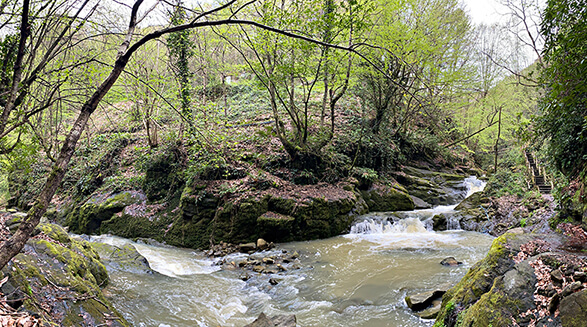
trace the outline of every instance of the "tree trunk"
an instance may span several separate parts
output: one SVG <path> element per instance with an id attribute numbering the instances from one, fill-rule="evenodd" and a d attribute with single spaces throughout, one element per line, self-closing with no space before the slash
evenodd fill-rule
<path id="1" fill-rule="evenodd" d="M 20 252 L 45 213 L 51 200 L 65 175 L 68 164 L 75 151 L 76 146 L 86 126 L 90 116 L 95 110 L 102 99 L 110 89 L 122 72 L 128 61 L 128 56 L 121 56 L 117 60 L 110 74 L 83 106 L 61 149 L 60 153 L 44 186 L 41 192 L 37 197 L 33 206 L 29 211 L 28 215 L 20 225 L 18 229 L 10 239 L 0 245 L 0 270 L 16 255 Z"/>
<path id="2" fill-rule="evenodd" d="M 494 173 L 498 172 L 497 171 L 498 165 L 498 148 L 501 131 L 501 117 L 502 109 L 500 106 L 499 110 L 498 127 L 498 132 L 496 141 L 495 146 L 495 154 L 494 169 Z"/>

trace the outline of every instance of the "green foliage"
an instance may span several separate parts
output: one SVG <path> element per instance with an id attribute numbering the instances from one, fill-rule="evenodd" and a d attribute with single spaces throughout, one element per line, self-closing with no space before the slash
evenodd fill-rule
<path id="1" fill-rule="evenodd" d="M 498 166 L 498 171 L 490 176 L 485 191 L 488 196 L 492 196 L 499 197 L 507 195 L 516 195 L 520 197 L 528 198 L 530 194 L 534 194 L 528 188 L 528 182 L 529 178 L 527 169 L 525 165 L 525 161 L 523 153 L 521 149 L 517 147 L 511 147 L 502 154 Z"/>
<path id="2" fill-rule="evenodd" d="M 527 222 L 527 218 L 522 218 L 520 221 L 520 225 L 522 228 L 526 226 Z"/>
<path id="3" fill-rule="evenodd" d="M 542 32 L 546 39 L 544 54 L 545 67 L 541 76 L 546 87 L 546 93 L 540 104 L 541 114 L 536 119 L 536 130 L 539 138 L 547 141 L 548 157 L 561 172 L 570 177 L 577 176 L 585 167 L 587 156 L 587 85 L 584 80 L 587 73 L 587 32 L 587 1 L 583 0 L 564 1 L 560 0 L 550 0 L 545 11 L 542 26 Z"/>
<path id="4" fill-rule="evenodd" d="M 516 195 L 522 197 L 529 191 L 526 185 L 526 179 L 525 172 L 519 170 L 515 171 L 503 169 L 498 169 L 498 172 L 490 176 L 487 187 L 486 192 L 488 196 L 492 196 L 499 197 L 507 195 Z"/>
<path id="5" fill-rule="evenodd" d="M 430 127 L 434 127 L 437 132 L 441 131 L 442 118 L 447 114 L 444 110 L 452 97 L 460 92 L 460 85 L 466 80 L 471 78 L 472 71 L 464 59 L 468 54 L 470 28 L 469 21 L 456 0 L 420 0 L 398 1 L 380 0 L 376 2 L 381 9 L 374 18 L 374 27 L 370 41 L 389 50 L 374 49 L 367 53 L 371 63 L 363 66 L 360 72 L 361 94 L 365 101 L 376 112 L 372 125 L 377 134 L 381 120 L 388 120 L 392 130 L 404 133 L 415 125 L 423 122 Z"/>
<path id="6" fill-rule="evenodd" d="M 415 130 L 414 132 L 398 135 L 398 140 L 402 154 L 409 160 L 420 160 L 425 159 L 431 161 L 438 159 L 445 160 L 450 158 L 450 154 L 446 148 L 441 145 L 441 139 L 439 136 L 432 133 L 428 130 Z"/>

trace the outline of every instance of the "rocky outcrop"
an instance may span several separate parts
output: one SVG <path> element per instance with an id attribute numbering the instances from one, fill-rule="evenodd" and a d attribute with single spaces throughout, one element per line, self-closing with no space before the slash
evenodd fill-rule
<path id="1" fill-rule="evenodd" d="M 297 185 L 277 179 L 273 176 L 260 178 L 246 174 L 243 168 L 222 167 L 201 173 L 195 181 L 182 187 L 182 192 L 172 191 L 183 183 L 178 181 L 176 171 L 181 168 L 173 164 L 182 155 L 170 150 L 160 154 L 147 168 L 142 191 L 124 191 L 117 193 L 96 193 L 80 204 L 70 203 L 65 222 L 72 232 L 82 234 L 93 234 L 108 233 L 129 238 L 149 238 L 175 246 L 205 248 L 224 242 L 235 244 L 253 242 L 260 237 L 270 242 L 308 240 L 331 237 L 348 231 L 355 218 L 370 211 L 399 211 L 414 210 L 416 201 L 420 209 L 434 204 L 451 202 L 462 196 L 462 176 L 413 168 L 405 168 L 412 175 L 402 174 L 409 187 L 427 187 L 425 192 L 415 196 L 400 184 L 393 182 L 375 182 L 367 189 L 360 189 L 360 183 L 352 178 L 337 184 Z"/>
<path id="2" fill-rule="evenodd" d="M 462 182 L 466 176 L 460 175 L 433 171 L 411 167 L 404 167 L 401 172 L 394 173 L 393 176 L 407 191 L 411 195 L 423 201 L 423 203 L 418 202 L 422 208 L 428 204 L 433 206 L 455 204 L 462 200 L 465 194 L 465 188 Z"/>
<path id="3" fill-rule="evenodd" d="M 185 168 L 181 165 L 185 160 L 185 156 L 184 151 L 180 150 L 179 146 L 175 145 L 167 148 L 163 151 L 159 153 L 151 160 L 147 164 L 145 168 L 145 176 L 142 188 L 150 201 L 156 201 L 172 195 L 184 185 L 184 181 L 182 177 L 182 170 Z"/>
<path id="4" fill-rule="evenodd" d="M 575 281 L 574 272 L 587 270 L 587 258 L 564 253 L 552 252 L 561 241 L 557 235 L 532 235 L 520 233 L 516 234 L 509 233 L 495 239 L 487 256 L 472 267 L 461 281 L 444 295 L 441 310 L 437 319 L 435 326 L 522 326 L 534 325 L 543 326 L 559 326 L 576 326 L 562 321 L 563 311 L 569 310 L 573 312 L 566 317 L 583 314 L 574 300 L 582 296 L 577 292 L 587 287 L 587 283 Z M 550 273 L 557 269 L 564 271 L 561 284 L 554 283 Z M 575 288 L 569 288 L 574 282 Z M 560 310 L 560 316 L 556 310 Z"/>
<path id="5" fill-rule="evenodd" d="M 345 183 L 334 185 L 290 186 L 286 189 L 276 188 L 238 193 L 220 192 L 216 181 L 207 182 L 201 181 L 184 189 L 177 207 L 168 207 L 164 205 L 149 205 L 137 198 L 125 207 L 110 204 L 123 202 L 106 199 L 102 202 L 92 201 L 70 214 L 68 219 L 74 231 L 109 233 L 129 238 L 141 237 L 150 238 L 172 245 L 199 248 L 207 248 L 212 244 L 226 242 L 234 244 L 252 242 L 262 238 L 270 242 L 278 242 L 324 238 L 338 235 L 348 230 L 355 217 L 369 211 L 364 200 L 351 184 Z M 99 223 L 99 228 L 88 228 L 83 226 L 96 226 L 98 223 L 87 223 L 94 221 Z M 96 213 L 92 219 L 86 212 Z M 116 208 L 108 211 L 112 207 Z"/>
<path id="6" fill-rule="evenodd" d="M 414 201 L 401 186 L 397 185 L 395 187 L 382 184 L 375 184 L 367 190 L 361 192 L 361 194 L 371 212 L 377 211 L 381 212 L 392 211 L 403 211 L 414 210 L 415 206 Z"/>
<path id="7" fill-rule="evenodd" d="M 440 214 L 433 217 L 433 229 L 437 231 L 443 231 L 449 229 L 462 229 L 471 231 L 488 232 L 494 222 L 490 219 L 494 215 L 494 211 L 491 207 L 491 200 L 486 196 L 484 192 L 477 192 L 463 200 L 455 209 L 455 211 Z"/>
<path id="8" fill-rule="evenodd" d="M 348 230 L 355 216 L 367 212 L 365 204 L 359 194 L 351 188 L 344 188 L 349 184 L 339 185 L 305 186 L 288 190 L 271 189 L 232 199 L 215 195 L 209 188 L 196 187 L 186 188 L 180 201 L 180 207 L 182 218 L 181 226 L 172 226 L 168 233 L 177 233 L 177 228 L 193 230 L 194 240 L 200 246 L 207 246 L 210 240 L 217 242 L 222 241 L 234 243 L 252 242 L 261 237 L 271 242 L 314 239 L 334 236 Z"/>
<path id="9" fill-rule="evenodd" d="M 65 223 L 69 227 L 72 232 L 80 234 L 92 234 L 98 232 L 103 222 L 111 219 L 116 214 L 121 212 L 130 205 L 146 201 L 144 194 L 134 191 L 125 191 L 115 194 L 97 194 L 86 201 L 81 205 L 74 208 L 67 216 Z"/>
<path id="10" fill-rule="evenodd" d="M 7 302 L 13 307 L 33 313 L 43 321 L 60 326 L 106 325 L 111 326 L 128 326 L 127 322 L 116 312 L 103 295 L 100 287 L 104 287 L 108 282 L 108 276 L 105 267 L 99 260 L 99 256 L 87 241 L 70 237 L 59 225 L 41 223 L 38 227 L 34 237 L 27 242 L 23 251 L 14 258 L 0 273 L 0 279 L 7 278 L 6 282 L 0 287 L 0 291 L 7 296 Z"/>

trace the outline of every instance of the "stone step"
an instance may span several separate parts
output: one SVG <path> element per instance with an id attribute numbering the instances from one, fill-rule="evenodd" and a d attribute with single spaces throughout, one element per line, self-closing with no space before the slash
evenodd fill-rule
<path id="1" fill-rule="evenodd" d="M 549 186 L 545 186 L 547 185 L 543 186 L 539 186 L 539 192 L 542 194 L 550 194 L 552 190 L 553 189 Z"/>

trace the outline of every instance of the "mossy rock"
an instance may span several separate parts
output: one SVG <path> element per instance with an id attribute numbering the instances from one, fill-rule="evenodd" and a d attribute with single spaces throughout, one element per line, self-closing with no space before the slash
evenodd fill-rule
<path id="1" fill-rule="evenodd" d="M 362 198 L 356 193 L 347 191 L 345 194 L 337 198 L 325 198 L 320 197 L 307 199 L 296 206 L 295 210 L 291 215 L 296 218 L 296 240 L 308 240 L 331 237 L 341 234 L 349 229 L 356 216 L 361 204 L 360 199 Z"/>
<path id="2" fill-rule="evenodd" d="M 536 309 L 533 295 L 535 291 L 536 279 L 533 268 L 529 265 L 529 261 L 523 261 L 516 263 L 513 258 L 520 252 L 521 246 L 531 241 L 545 239 L 550 241 L 551 236 L 507 233 L 495 239 L 486 257 L 473 266 L 455 287 L 449 290 L 443 297 L 442 307 L 434 326 L 479 326 L 483 327 L 492 326 L 512 326 L 512 320 L 522 323 L 528 323 L 525 318 L 521 318 L 521 314 L 532 309 Z"/>
<path id="3" fill-rule="evenodd" d="M 285 241 L 292 238 L 293 228 L 295 222 L 295 218 L 293 217 L 280 214 L 273 212 L 266 212 L 260 216 L 257 220 L 257 225 L 259 229 L 259 235 L 265 240 L 274 242 L 279 240 L 280 241 Z"/>
<path id="4" fill-rule="evenodd" d="M 376 184 L 368 190 L 360 192 L 369 209 L 369 211 L 405 211 L 414 210 L 415 205 L 413 199 L 408 194 L 390 186 L 380 184 Z"/>
<path id="5" fill-rule="evenodd" d="M 138 252 L 135 247 L 129 244 L 120 247 L 103 243 L 92 243 L 92 247 L 100 254 L 101 260 L 109 270 L 113 270 L 129 272 L 139 274 L 153 274 L 154 272 L 151 268 L 147 259 Z"/>
<path id="6" fill-rule="evenodd" d="M 100 286 L 106 286 L 108 279 L 108 274 L 97 253 L 87 241 L 70 238 L 60 226 L 49 224 L 42 224 L 38 227 L 47 234 L 48 238 L 29 239 L 25 247 L 25 251 L 19 254 L 2 270 L 2 274 L 8 277 L 8 282 L 2 286 L 2 292 L 17 298 L 27 299 L 20 303 L 22 309 L 39 314 L 44 321 L 63 326 L 99 325 L 128 326 L 128 324 L 103 295 Z M 117 319 L 115 320 L 105 319 L 105 313 Z"/>
<path id="7" fill-rule="evenodd" d="M 476 192 L 471 195 L 462 201 L 455 209 L 456 210 L 461 210 L 472 209 L 482 207 L 488 207 L 491 201 L 485 194 L 484 192 Z"/>
<path id="8" fill-rule="evenodd" d="M 410 175 L 430 180 L 436 183 L 443 182 L 457 181 L 461 181 L 467 176 L 451 173 L 431 171 L 432 170 L 423 169 L 412 167 L 406 166 L 408 167 L 404 167 L 402 171 L 409 175 Z"/>
<path id="9" fill-rule="evenodd" d="M 560 309 L 560 316 L 561 322 L 563 327 L 587 326 L 587 290 L 583 290 L 570 295 L 566 297 L 561 301 L 559 309 Z"/>
<path id="10" fill-rule="evenodd" d="M 72 241 L 71 239 L 65 230 L 60 226 L 54 224 L 40 223 L 37 228 L 40 230 L 49 237 L 54 240 L 67 245 L 71 243 Z"/>
<path id="11" fill-rule="evenodd" d="M 517 264 L 515 269 L 510 270 L 503 276 L 499 276 L 495 279 L 492 287 L 487 293 L 483 294 L 479 300 L 466 310 L 461 313 L 460 318 L 462 322 L 462 326 L 478 326 L 482 327 L 495 326 L 509 326 L 512 322 L 512 318 L 519 318 L 521 314 L 530 309 L 535 309 L 533 297 L 534 287 L 536 280 L 533 268 L 528 263 Z"/>
<path id="12" fill-rule="evenodd" d="M 146 199 L 142 193 L 131 191 L 126 191 L 108 196 L 100 195 L 96 195 L 88 200 L 83 204 L 73 209 L 68 215 L 66 219 L 66 225 L 70 227 L 70 231 L 80 234 L 89 234 L 96 233 L 100 228 L 103 222 L 111 219 L 114 215 L 123 211 L 126 206 L 137 203 L 141 203 Z"/>
<path id="13" fill-rule="evenodd" d="M 183 173 L 184 168 L 183 163 L 185 159 L 182 151 L 177 146 L 173 145 L 165 149 L 154 157 L 148 164 L 145 170 L 145 177 L 142 188 L 150 201 L 155 201 L 173 196 L 175 192 L 183 187 L 185 180 Z"/>
<path id="14" fill-rule="evenodd" d="M 453 212 L 449 212 L 438 214 L 433 217 L 433 229 L 436 231 L 443 231 L 450 227 L 452 229 L 461 229 L 469 231 L 486 232 L 490 231 L 493 222 L 490 219 L 492 212 L 482 208 L 474 208 Z"/>
<path id="15" fill-rule="evenodd" d="M 220 199 L 212 193 L 207 191 L 203 188 L 185 186 L 180 198 L 180 208 L 182 217 L 187 220 L 190 220 L 194 218 L 197 220 L 204 218 L 211 219 L 213 218 L 220 202 Z"/>
<path id="16" fill-rule="evenodd" d="M 216 165 L 218 166 L 210 165 L 208 166 L 200 173 L 199 178 L 202 180 L 232 180 L 239 179 L 245 177 L 247 173 L 246 169 L 223 164 L 224 165 Z"/>
<path id="17" fill-rule="evenodd" d="M 168 204 L 168 209 L 153 216 L 132 215 L 124 210 L 101 221 L 98 233 L 108 233 L 129 238 L 143 237 L 176 246 L 196 248 L 206 248 L 219 242 L 238 243 L 254 242 L 260 237 L 276 242 L 317 239 L 335 236 L 348 231 L 355 217 L 368 212 L 368 207 L 360 194 L 351 187 L 349 191 L 344 188 L 347 184 L 325 186 L 324 192 L 329 197 L 318 195 L 322 190 L 316 190 L 313 196 L 301 199 L 293 194 L 282 194 L 268 190 L 251 192 L 248 196 L 238 195 L 220 197 L 204 183 L 184 187 L 183 191 L 176 204 Z M 263 215 L 269 211 L 288 218 L 284 220 L 272 220 Z M 400 191 L 392 190 L 388 192 L 395 196 Z M 409 199 L 403 192 L 402 197 Z"/>
<path id="18" fill-rule="evenodd" d="M 403 185 L 409 194 L 418 198 L 432 205 L 446 205 L 455 204 L 463 199 L 466 191 L 463 182 L 466 176 L 441 172 L 436 172 L 428 170 L 411 167 L 405 167 L 401 172 L 393 173 L 394 178 L 402 185 Z"/>

